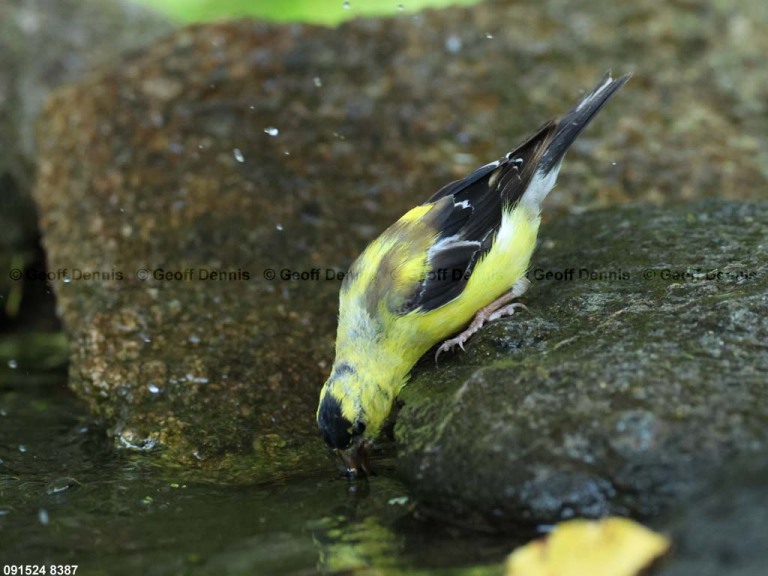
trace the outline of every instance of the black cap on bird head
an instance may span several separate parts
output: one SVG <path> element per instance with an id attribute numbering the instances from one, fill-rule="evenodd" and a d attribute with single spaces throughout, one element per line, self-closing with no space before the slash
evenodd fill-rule
<path id="1" fill-rule="evenodd" d="M 353 478 L 366 476 L 371 474 L 369 461 L 370 449 L 370 441 L 363 436 L 367 425 L 360 420 L 352 422 L 343 416 L 340 402 L 331 394 L 327 392 L 322 399 L 317 415 L 318 426 L 325 442 L 332 448 L 337 449 L 347 470 L 347 475 Z"/>

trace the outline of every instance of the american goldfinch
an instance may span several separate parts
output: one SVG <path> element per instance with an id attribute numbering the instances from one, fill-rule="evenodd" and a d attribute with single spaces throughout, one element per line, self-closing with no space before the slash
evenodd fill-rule
<path id="1" fill-rule="evenodd" d="M 559 119 L 546 123 L 531 137 L 499 160 L 481 167 L 463 179 L 447 184 L 422 204 L 409 211 L 371 243 L 353 263 L 341 287 L 335 358 L 331 373 L 321 391 L 316 420 L 326 444 L 339 451 L 350 476 L 369 474 L 368 454 L 372 440 L 377 436 L 414 364 L 432 347 L 442 342 L 436 354 L 459 347 L 486 322 L 512 314 L 523 305 L 512 301 L 523 295 L 530 284 L 525 276 L 536 241 L 542 201 L 553 187 L 567 149 L 608 100 L 629 78 L 630 74 L 614 80 L 608 72 L 593 91 L 583 97 L 573 109 Z"/>

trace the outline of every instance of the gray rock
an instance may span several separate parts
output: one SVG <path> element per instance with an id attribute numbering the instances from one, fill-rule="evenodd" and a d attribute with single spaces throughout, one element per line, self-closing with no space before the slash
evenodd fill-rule
<path id="1" fill-rule="evenodd" d="M 115 0 L 4 0 L 0 5 L 0 271 L 0 319 L 11 297 L 10 308 L 16 309 L 20 290 L 31 293 L 16 281 L 9 281 L 8 270 L 36 263 L 38 269 L 43 267 L 36 247 L 38 236 L 35 210 L 29 193 L 36 159 L 34 137 L 34 123 L 46 98 L 55 87 L 83 78 L 91 70 L 112 61 L 127 50 L 137 48 L 171 30 L 170 24 L 158 14 L 132 3 Z"/>
<path id="2" fill-rule="evenodd" d="M 736 462 L 721 474 L 715 480 L 667 518 L 664 531 L 670 535 L 674 544 L 672 555 L 657 576 L 686 576 L 693 574 L 700 576 L 763 576 L 768 565 L 768 509 L 765 504 L 768 499 L 768 470 L 764 453 L 758 458 Z"/>
<path id="3" fill-rule="evenodd" d="M 9 139 L 4 143 L 8 157 L 34 160 L 35 148 L 33 129 L 34 123 L 45 100 L 55 87 L 81 79 L 94 69 L 114 61 L 122 54 L 145 45 L 172 30 L 170 23 L 158 14 L 135 3 L 118 0 L 6 0 L 0 7 L 0 21 L 2 25 L 0 44 L 3 65 L 0 69 L 0 108 L 4 122 L 3 132 Z"/>
<path id="4" fill-rule="evenodd" d="M 576 515 L 596 517 L 608 514 L 652 515 L 669 508 L 737 455 L 765 448 L 768 407 L 763 400 L 768 388 L 768 264 L 763 254 L 768 238 L 768 204 L 709 201 L 673 208 L 630 207 L 596 211 L 557 220 L 541 229 L 542 245 L 534 257 L 530 274 L 534 285 L 523 299 L 531 310 L 488 326 L 468 344 L 467 353 L 442 358 L 438 369 L 428 357 L 402 395 L 404 402 L 396 428 L 401 469 L 424 506 L 502 526 L 520 521 L 551 522 Z"/>

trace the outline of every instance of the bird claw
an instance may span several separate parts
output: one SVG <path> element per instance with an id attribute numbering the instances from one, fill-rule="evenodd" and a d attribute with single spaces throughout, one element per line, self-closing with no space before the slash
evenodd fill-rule
<path id="1" fill-rule="evenodd" d="M 516 302 L 503 307 L 492 313 L 488 318 L 488 322 L 492 322 L 501 318 L 512 316 L 517 309 L 521 309 L 529 312 L 529 308 L 525 304 L 518 302 Z"/>
<path id="2" fill-rule="evenodd" d="M 439 357 L 443 352 L 450 351 L 454 351 L 457 346 L 464 352 L 466 352 L 464 345 L 464 339 L 458 337 L 452 339 L 446 340 L 437 350 L 435 356 L 435 362 L 437 363 Z"/>
<path id="3" fill-rule="evenodd" d="M 528 310 L 527 306 L 520 302 L 509 302 L 525 293 L 531 283 L 524 276 L 514 285 L 510 291 L 476 313 L 475 317 L 465 330 L 453 338 L 446 340 L 437 350 L 435 356 L 435 363 L 444 351 L 453 351 L 457 346 L 465 353 L 464 343 L 476 333 L 487 323 L 513 314 L 518 309 Z"/>

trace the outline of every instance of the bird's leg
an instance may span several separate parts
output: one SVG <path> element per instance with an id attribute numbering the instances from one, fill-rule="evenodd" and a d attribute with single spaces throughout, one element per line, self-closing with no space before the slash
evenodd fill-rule
<path id="1" fill-rule="evenodd" d="M 523 277 L 514 284 L 511 290 L 477 312 L 474 318 L 467 328 L 455 337 L 447 340 L 437 349 L 435 356 L 435 362 L 441 353 L 454 349 L 457 346 L 464 351 L 464 343 L 473 335 L 480 330 L 486 322 L 496 320 L 503 317 L 512 315 L 517 308 L 528 309 L 523 303 L 509 303 L 514 299 L 518 298 L 524 294 L 530 286 L 530 282 L 527 278 Z"/>

